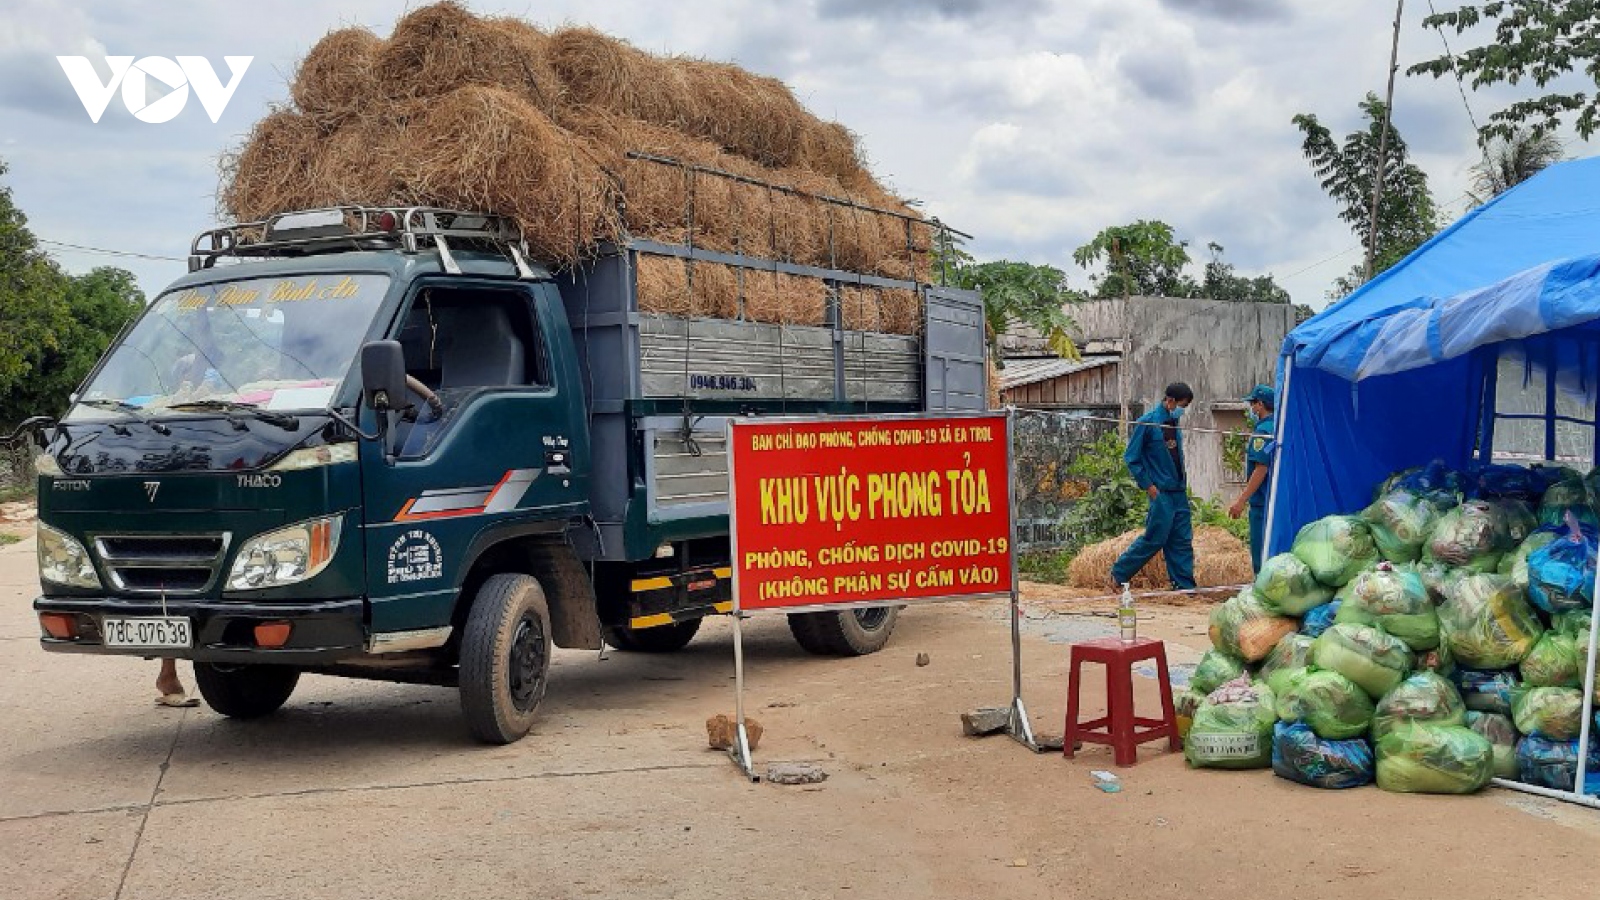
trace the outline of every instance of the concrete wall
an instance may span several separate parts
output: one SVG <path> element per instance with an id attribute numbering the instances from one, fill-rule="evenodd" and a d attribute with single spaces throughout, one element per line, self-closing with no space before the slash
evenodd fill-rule
<path id="1" fill-rule="evenodd" d="M 1147 409 L 1161 400 L 1167 383 L 1184 380 L 1195 391 L 1195 402 L 1185 417 L 1187 458 L 1191 485 L 1197 495 L 1230 499 L 1238 480 L 1223 471 L 1221 436 L 1194 430 L 1216 428 L 1218 410 L 1240 410 L 1239 400 L 1257 383 L 1271 383 L 1279 351 L 1296 318 L 1290 305 L 1137 297 L 1127 300 L 1103 300 L 1074 305 L 1068 311 L 1079 325 L 1079 344 L 1122 348 L 1131 407 Z M 1116 407 L 1118 384 L 1109 378 L 1103 383 L 1107 394 L 1096 405 Z"/>

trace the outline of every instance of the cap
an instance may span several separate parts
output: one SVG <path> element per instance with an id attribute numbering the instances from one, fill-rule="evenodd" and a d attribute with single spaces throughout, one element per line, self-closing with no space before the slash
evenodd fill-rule
<path id="1" fill-rule="evenodd" d="M 1263 384 L 1257 384 L 1243 400 L 1248 403 L 1258 401 L 1270 408 L 1275 408 L 1275 391 L 1270 387 Z"/>

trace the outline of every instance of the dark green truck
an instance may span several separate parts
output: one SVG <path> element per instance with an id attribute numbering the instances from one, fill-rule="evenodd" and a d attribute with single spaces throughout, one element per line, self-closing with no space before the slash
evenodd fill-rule
<path id="1" fill-rule="evenodd" d="M 61 421 L 42 430 L 39 485 L 40 641 L 47 651 L 191 658 L 201 694 L 216 711 L 243 719 L 273 712 L 289 698 L 301 672 L 456 686 L 470 731 L 487 742 L 512 742 L 527 732 L 544 691 L 552 646 L 666 653 L 685 646 L 707 614 L 728 612 L 730 601 L 725 424 L 727 417 L 981 409 L 985 396 L 982 304 L 971 293 L 639 240 L 604 248 L 589 262 L 555 271 L 530 263 L 515 226 L 492 216 L 427 209 L 340 208 L 203 232 L 191 248 L 190 272 L 155 299 L 98 363 Z M 915 287 L 925 297 L 926 325 L 920 337 L 845 331 L 834 299 L 830 327 L 796 327 L 640 313 L 634 274 L 641 253 L 890 287 Z M 791 615 L 792 632 L 808 651 L 858 655 L 881 648 L 896 621 L 893 610 Z"/>

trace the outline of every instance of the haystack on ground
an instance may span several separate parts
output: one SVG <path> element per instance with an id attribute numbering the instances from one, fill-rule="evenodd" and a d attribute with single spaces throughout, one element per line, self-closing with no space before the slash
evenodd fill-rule
<path id="1" fill-rule="evenodd" d="M 1203 526 L 1195 530 L 1194 551 L 1196 559 L 1195 576 L 1197 585 L 1203 588 L 1250 584 L 1254 578 L 1248 546 L 1221 527 Z M 1079 588 L 1109 588 L 1111 580 L 1110 571 L 1113 564 L 1142 532 L 1130 531 L 1079 551 L 1068 568 L 1068 585 Z M 1165 570 L 1164 555 L 1159 553 L 1132 579 L 1133 590 L 1161 590 L 1171 586 Z"/>
<path id="2" fill-rule="evenodd" d="M 561 264 L 578 260 L 602 243 L 631 236 L 801 264 L 926 281 L 929 274 L 929 229 L 858 206 L 921 216 L 871 178 L 852 132 L 809 114 L 782 82 L 723 63 L 654 55 L 588 28 L 565 28 L 548 35 L 524 21 L 476 17 L 455 1 L 415 9 L 400 20 L 388 41 L 356 27 L 331 32 L 306 55 L 291 88 L 296 106 L 268 115 L 241 150 L 225 161 L 221 203 L 238 220 L 253 220 L 296 209 L 343 204 L 432 204 L 497 212 L 518 220 L 539 260 Z M 719 272 L 706 285 L 721 292 L 701 298 L 665 288 L 660 303 L 673 309 L 738 310 L 755 321 L 822 324 L 825 309 L 823 285 L 781 278 L 753 286 L 733 284 Z M 874 314 L 885 330 L 916 334 L 922 321 L 915 293 L 880 295 Z M 633 150 L 761 182 L 754 184 L 628 157 Z M 872 314 L 859 302 L 851 317 L 865 322 Z"/>

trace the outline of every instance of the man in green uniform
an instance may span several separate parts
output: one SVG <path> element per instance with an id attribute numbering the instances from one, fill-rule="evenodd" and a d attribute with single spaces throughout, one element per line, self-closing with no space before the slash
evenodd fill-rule
<path id="1" fill-rule="evenodd" d="M 1189 502 L 1182 439 L 1177 423 L 1195 396 L 1189 386 L 1180 382 L 1166 387 L 1164 400 L 1133 425 L 1124 457 L 1125 462 L 1136 483 L 1151 498 L 1144 533 L 1121 555 L 1112 567 L 1112 576 L 1117 585 L 1127 585 L 1157 552 L 1163 552 L 1168 575 L 1175 590 L 1189 590 L 1195 588 L 1192 520 Z"/>
<path id="2" fill-rule="evenodd" d="M 1249 404 L 1256 425 L 1246 447 L 1247 483 L 1229 511 L 1230 518 L 1238 519 L 1248 506 L 1251 556 L 1254 570 L 1259 573 L 1264 542 L 1265 517 L 1270 487 L 1268 483 L 1274 447 L 1275 427 L 1274 419 L 1275 395 L 1273 389 L 1265 385 L 1257 385 L 1245 399 Z"/>

